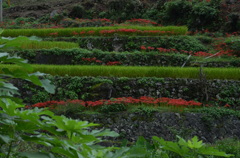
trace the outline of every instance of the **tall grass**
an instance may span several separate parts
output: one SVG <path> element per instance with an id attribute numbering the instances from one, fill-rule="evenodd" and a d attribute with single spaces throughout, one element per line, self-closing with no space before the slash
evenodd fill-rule
<path id="1" fill-rule="evenodd" d="M 96 33 L 90 35 L 93 36 L 98 36 L 102 34 L 98 33 L 102 30 L 109 30 L 128 29 L 134 29 L 144 31 L 150 31 L 154 30 L 163 31 L 169 31 L 174 32 L 174 35 L 182 35 L 186 34 L 188 29 L 187 28 L 186 26 L 168 26 L 164 27 L 144 26 L 112 26 L 110 27 L 86 27 L 74 28 L 54 29 L 6 29 L 2 34 L 2 36 L 8 37 L 27 36 L 31 36 L 46 37 L 50 36 L 51 33 L 57 33 L 56 37 L 57 36 L 64 37 L 73 36 L 73 32 L 75 32 L 79 33 L 83 31 L 86 32 L 90 31 L 94 31 Z M 136 35 L 136 33 L 131 33 L 134 35 Z M 131 34 L 130 32 L 129 35 Z"/>
<path id="2" fill-rule="evenodd" d="M 74 66 L 66 65 L 61 66 L 59 65 L 32 65 L 35 71 L 39 71 L 45 73 L 53 75 L 58 75 L 62 76 L 66 75 L 73 76 L 91 76 L 95 77 L 96 76 L 119 77 L 156 77 L 165 78 L 169 77 L 174 78 L 199 78 L 199 68 L 193 67 L 179 68 L 181 67 L 149 67 L 127 66 L 78 66 L 72 65 Z M 225 79 L 240 80 L 240 68 L 204 68 L 203 71 L 206 75 L 207 79 Z M 20 69 L 14 65 L 4 65 L 0 65 L 0 69 L 6 67 L 12 69 Z"/>
<path id="3" fill-rule="evenodd" d="M 20 47 L 23 49 L 46 49 L 57 48 L 66 49 L 79 48 L 79 45 L 77 43 L 69 42 L 57 42 L 41 41 L 42 42 L 36 41 L 28 41 L 30 42 L 26 42 L 22 43 Z"/>
<path id="4" fill-rule="evenodd" d="M 77 43 L 69 42 L 63 42 L 47 41 L 43 41 L 25 40 L 17 40 L 16 38 L 16 41 L 3 39 L 0 39 L 0 45 L 4 44 L 6 45 L 2 48 L 5 49 L 6 49 L 10 47 L 13 47 L 25 49 L 50 49 L 54 48 L 67 49 L 79 48 L 79 45 Z M 17 46 L 16 44 L 17 42 Z"/>

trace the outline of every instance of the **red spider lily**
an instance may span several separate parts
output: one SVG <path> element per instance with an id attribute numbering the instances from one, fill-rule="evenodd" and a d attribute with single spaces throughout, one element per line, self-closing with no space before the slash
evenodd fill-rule
<path id="1" fill-rule="evenodd" d="M 142 50 L 146 50 L 146 47 L 145 46 L 141 46 L 140 49 Z"/>
<path id="2" fill-rule="evenodd" d="M 50 36 L 58 36 L 58 32 L 53 32 L 55 33 L 49 33 Z"/>
<path id="3" fill-rule="evenodd" d="M 159 47 L 159 48 L 150 47 L 146 47 L 142 45 L 140 48 L 142 50 L 148 50 L 150 51 L 156 49 L 160 52 L 163 53 L 178 53 L 191 55 L 195 56 L 199 56 L 206 57 L 214 55 L 211 53 L 209 53 L 201 51 L 197 52 L 182 50 L 178 51 L 178 50 L 174 48 L 166 49 L 168 48 L 163 48 Z M 222 56 L 225 55 L 229 56 L 233 56 L 232 52 L 234 51 L 232 50 L 227 50 L 225 51 L 220 48 L 216 49 L 217 50 L 221 50 L 218 53 L 213 56 L 214 57 Z M 223 43 L 221 45 L 225 46 L 227 44 Z M 218 47 L 220 47 L 219 45 Z"/>
<path id="4" fill-rule="evenodd" d="M 103 62 L 101 60 L 97 60 L 94 62 L 101 63 Z"/>
<path id="5" fill-rule="evenodd" d="M 88 61 L 89 62 L 96 61 L 97 60 L 95 56 L 94 58 L 82 58 L 83 61 Z"/>
<path id="6" fill-rule="evenodd" d="M 90 34 L 94 34 L 96 32 L 94 31 L 89 31 L 86 33 Z"/>
<path id="7" fill-rule="evenodd" d="M 156 48 L 152 47 L 150 47 L 150 46 L 146 48 L 149 50 L 154 50 Z"/>
<path id="8" fill-rule="evenodd" d="M 227 107 L 232 107 L 228 104 L 227 103 L 224 107 L 229 108 Z"/>
<path id="9" fill-rule="evenodd" d="M 132 20 L 128 20 L 125 22 L 130 23 L 144 25 L 149 25 L 149 24 L 153 25 L 157 25 L 157 23 L 150 20 L 144 19 L 130 19 Z"/>
<path id="10" fill-rule="evenodd" d="M 198 107 L 202 105 L 203 104 L 195 101 L 188 101 L 181 99 L 162 98 L 156 98 L 145 96 L 143 96 L 138 99 L 137 99 L 130 97 L 115 98 L 108 100 L 89 101 L 77 100 L 59 101 L 49 101 L 42 103 L 38 103 L 27 107 L 40 107 L 38 108 L 50 107 L 58 105 L 67 105 L 68 103 L 79 104 L 86 107 L 92 107 L 104 105 L 121 104 L 129 105 L 134 104 L 142 104 L 159 105 L 160 103 L 164 103 L 170 106 L 181 107 Z"/>
<path id="11" fill-rule="evenodd" d="M 79 34 L 81 35 L 87 33 L 85 31 L 81 31 Z"/>
<path id="12" fill-rule="evenodd" d="M 109 62 L 111 61 L 107 62 L 106 65 L 110 66 L 111 65 L 121 65 L 122 63 L 118 61 Z"/>
<path id="13" fill-rule="evenodd" d="M 118 32 L 115 30 L 102 30 L 98 32 L 101 34 L 106 35 L 112 34 Z"/>
<path id="14" fill-rule="evenodd" d="M 75 31 L 73 31 L 72 33 L 73 35 L 77 35 L 79 34 Z"/>

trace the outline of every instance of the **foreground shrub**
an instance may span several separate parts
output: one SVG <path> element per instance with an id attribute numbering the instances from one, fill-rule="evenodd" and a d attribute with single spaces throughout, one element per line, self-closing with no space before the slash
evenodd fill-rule
<path id="1" fill-rule="evenodd" d="M 239 153 L 240 145 L 240 141 L 236 139 L 232 138 L 228 138 L 230 139 L 225 139 L 217 141 L 213 146 L 219 150 L 226 152 L 226 153 L 230 153 L 234 154 L 234 157 L 240 157 L 240 151 Z"/>
<path id="2" fill-rule="evenodd" d="M 192 138 L 193 139 L 187 141 L 180 137 L 178 137 L 179 141 L 177 142 L 166 141 L 160 138 L 154 136 L 153 139 L 158 145 L 159 143 L 159 147 L 161 147 L 165 150 L 173 152 L 182 157 L 187 158 L 199 157 L 205 155 L 221 156 L 226 157 L 230 157 L 235 155 L 228 154 L 218 151 L 218 150 L 211 147 L 207 147 L 201 140 L 200 142 L 196 136 Z"/>

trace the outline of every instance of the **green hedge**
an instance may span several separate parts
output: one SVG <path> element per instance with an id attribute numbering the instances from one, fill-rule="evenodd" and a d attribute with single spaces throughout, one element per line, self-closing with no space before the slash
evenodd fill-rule
<path id="1" fill-rule="evenodd" d="M 65 65 L 61 66 L 57 65 L 33 65 L 34 71 L 39 71 L 45 73 L 53 75 L 58 75 L 62 76 L 66 75 L 73 76 L 90 76 L 94 77 L 98 76 L 117 77 L 156 77 L 165 78 L 169 77 L 174 78 L 199 78 L 199 68 L 193 67 L 183 67 L 185 68 L 177 67 L 155 67 L 133 66 L 93 66 L 95 65 L 89 66 L 82 66 L 74 65 L 76 66 Z M 203 72 L 206 74 L 206 79 L 225 79 L 240 80 L 240 68 L 204 68 Z M 14 70 L 20 69 L 21 68 L 14 65 L 8 65 L 2 64 L 0 67 L 1 69 L 5 67 Z"/>
<path id="2" fill-rule="evenodd" d="M 126 36 L 122 37 L 82 37 L 84 38 L 76 37 L 66 37 L 48 38 L 44 39 L 47 40 L 53 40 L 62 41 L 77 42 L 81 48 L 94 49 L 92 48 L 99 49 L 105 51 L 125 51 L 140 50 L 141 45 L 154 47 L 156 48 L 160 47 L 170 49 L 168 48 L 173 48 L 178 50 L 195 51 L 193 52 L 202 51 L 207 51 L 207 49 L 204 45 L 202 41 L 198 39 L 198 37 L 182 35 L 178 35 L 180 36 L 171 36 L 149 37 L 130 37 Z"/>
<path id="3" fill-rule="evenodd" d="M 207 60 L 203 60 L 203 58 L 199 57 L 192 57 L 187 61 L 187 55 L 179 54 L 172 53 L 164 54 L 157 52 L 144 52 L 140 51 L 126 52 L 106 52 L 99 50 L 94 49 L 92 51 L 84 49 L 42 49 L 40 50 L 24 50 L 12 51 L 11 54 L 17 54 L 21 57 L 28 60 L 29 63 L 36 64 L 40 64 L 71 65 L 105 65 L 111 62 L 120 62 L 119 66 L 120 65 L 143 66 L 182 66 L 186 62 L 185 66 L 199 66 L 199 64 L 203 64 L 206 67 L 240 67 L 240 59 L 236 58 L 231 58 L 227 59 L 223 58 L 211 58 Z M 96 62 L 100 60 L 102 62 Z M 85 60 L 89 59 L 90 61 Z"/>
<path id="4" fill-rule="evenodd" d="M 163 27 L 143 26 L 112 26 L 110 27 L 88 27 L 74 28 L 54 29 L 6 29 L 1 35 L 6 37 L 29 36 L 47 37 L 51 36 L 68 37 L 74 36 L 74 33 L 77 33 L 79 37 L 80 36 L 104 36 L 104 34 L 101 34 L 100 31 L 107 30 L 116 30 L 121 32 L 117 32 L 118 34 L 123 35 L 132 35 L 130 36 L 139 35 L 155 36 L 159 34 L 149 33 L 140 33 L 132 30 L 149 31 L 163 31 L 166 33 L 160 33 L 163 35 L 182 35 L 186 34 L 188 30 L 186 26 L 169 26 Z M 121 31 L 121 29 L 129 29 L 129 31 Z M 109 36 L 112 36 L 116 33 L 111 33 L 113 34 L 109 34 Z M 88 33 L 81 34 L 83 31 Z M 88 32 L 90 31 L 94 31 L 94 33 L 92 32 Z"/>
<path id="5" fill-rule="evenodd" d="M 181 66 L 187 59 L 187 55 L 177 54 L 162 54 L 158 52 L 147 52 L 149 53 L 137 51 L 131 52 L 106 52 L 99 50 L 94 50 L 90 51 L 85 49 L 41 49 L 39 50 L 20 50 L 11 52 L 11 54 L 17 54 L 21 57 L 28 60 L 29 63 L 36 64 L 45 64 L 68 65 L 104 65 L 108 64 L 112 62 L 119 62 L 119 65 L 146 66 Z M 188 60 L 187 65 L 190 65 L 190 60 Z M 85 60 L 90 58 L 90 61 Z"/>

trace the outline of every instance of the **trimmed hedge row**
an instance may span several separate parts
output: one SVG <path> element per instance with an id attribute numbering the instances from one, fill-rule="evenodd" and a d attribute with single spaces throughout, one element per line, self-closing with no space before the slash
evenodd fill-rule
<path id="1" fill-rule="evenodd" d="M 188 61 L 187 59 L 188 55 L 170 53 L 168 54 L 164 54 L 157 52 L 144 52 L 140 51 L 128 52 L 106 52 L 99 50 L 95 49 L 91 51 L 84 49 L 70 49 L 66 50 L 60 49 L 42 49 L 38 50 L 20 50 L 12 51 L 11 54 L 17 54 L 21 57 L 28 60 L 31 64 L 44 64 L 67 65 L 108 65 L 112 64 L 130 66 L 182 66 L 186 62 L 185 66 L 199 66 L 200 62 L 195 62 L 203 58 L 195 57 L 191 57 Z M 207 61 L 201 62 L 204 66 L 211 67 L 240 67 L 240 58 L 234 58 L 230 60 L 224 59 L 217 61 L 209 59 Z"/>
<path id="2" fill-rule="evenodd" d="M 192 36 L 186 36 L 180 35 L 178 36 L 170 36 L 148 37 L 132 37 L 126 36 L 104 37 L 81 37 L 83 38 L 77 37 L 65 37 L 47 38 L 44 40 L 49 40 L 66 41 L 75 42 L 79 43 L 79 44 L 81 48 L 94 49 L 99 49 L 105 51 L 125 51 L 140 50 L 141 45 L 147 46 L 156 47 L 154 48 L 160 47 L 169 49 L 172 48 L 179 50 L 194 51 L 194 52 L 203 51 L 207 51 L 207 48 L 202 44 L 206 42 L 200 38 Z"/>
<path id="3" fill-rule="evenodd" d="M 78 36 L 114 36 L 114 34 L 137 36 L 141 35 L 148 36 L 170 35 L 183 35 L 187 33 L 188 28 L 185 26 L 167 26 L 163 27 L 145 26 L 111 26 L 107 27 L 88 27 L 72 28 L 50 29 L 6 29 L 2 34 L 2 36 L 7 37 L 28 36 L 48 37 L 53 36 L 65 37 Z"/>

